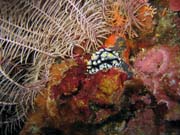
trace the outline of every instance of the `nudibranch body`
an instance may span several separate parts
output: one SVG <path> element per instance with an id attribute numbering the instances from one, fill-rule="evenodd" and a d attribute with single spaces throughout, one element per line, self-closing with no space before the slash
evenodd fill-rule
<path id="1" fill-rule="evenodd" d="M 111 48 L 102 48 L 96 52 L 92 54 L 91 58 L 87 63 L 87 72 L 90 74 L 94 74 L 98 72 L 98 71 L 107 70 L 114 67 L 115 68 L 119 68 L 126 72 L 128 74 L 128 78 L 131 78 L 132 76 L 132 72 L 129 71 L 129 67 L 119 55 L 120 55 L 119 52 L 122 52 L 124 49 L 125 48 L 124 45 L 117 47 L 117 42 L 119 42 L 123 39 L 122 38 L 118 38 L 116 41 L 115 46 Z M 117 49 L 118 48 L 120 49 Z"/>

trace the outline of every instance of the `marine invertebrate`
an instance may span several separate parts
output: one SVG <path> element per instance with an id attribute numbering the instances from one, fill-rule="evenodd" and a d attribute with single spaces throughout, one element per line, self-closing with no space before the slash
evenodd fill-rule
<path id="1" fill-rule="evenodd" d="M 140 32 L 144 31 L 148 32 L 151 28 L 152 29 L 153 24 L 152 20 L 154 16 L 155 12 L 155 8 L 152 7 L 147 1 L 135 0 L 117 0 L 115 1 L 110 2 L 109 7 L 108 5 L 105 14 L 106 12 L 107 21 L 115 32 L 121 35 L 125 35 L 129 38 L 133 38 L 138 37 L 139 33 Z"/>
<path id="2" fill-rule="evenodd" d="M 180 11 L 180 1 L 178 0 L 169 0 L 169 5 L 171 10 L 176 11 Z"/>
<path id="3" fill-rule="evenodd" d="M 123 69 L 124 71 L 128 73 L 128 78 L 132 77 L 132 72 L 129 71 L 129 67 L 128 64 L 125 63 L 122 59 L 121 57 L 120 59 L 118 52 L 111 50 L 113 49 L 106 48 L 104 48 L 92 54 L 91 58 L 87 63 L 87 69 L 88 73 L 92 74 L 96 73 L 101 70 L 106 70 L 114 67 Z"/>
<path id="4" fill-rule="evenodd" d="M 124 59 L 127 60 L 129 55 L 129 51 L 127 47 L 125 41 L 126 43 L 125 39 L 114 34 L 112 34 L 106 39 L 105 44 L 99 50 L 92 54 L 91 59 L 87 61 L 87 71 L 89 74 L 93 74 L 98 72 L 98 71 L 110 69 L 114 67 L 116 68 L 120 68 L 128 74 L 128 78 L 130 78 L 132 77 L 132 73 L 129 69 L 129 65 L 124 61 Z"/>
<path id="5" fill-rule="evenodd" d="M 124 34 L 124 36 L 119 36 L 119 34 L 111 34 L 105 41 L 105 42 L 103 46 L 105 48 L 110 48 L 118 52 L 120 57 L 127 63 L 129 63 L 129 61 L 131 49 L 135 48 L 135 47 L 132 43 L 132 41 L 126 38 Z"/>
<path id="6" fill-rule="evenodd" d="M 111 68 L 106 72 L 99 71 L 95 74 L 86 74 L 86 59 L 84 56 L 83 58 L 74 60 L 66 60 L 59 64 L 53 64 L 50 71 L 50 75 L 53 81 L 50 81 L 48 84 L 47 92 L 45 97 L 39 95 L 36 101 L 36 105 L 41 107 L 36 108 L 40 111 L 31 114 L 29 120 L 26 124 L 21 133 L 23 135 L 28 134 L 28 133 L 32 134 L 32 130 L 30 130 L 34 125 L 39 130 L 35 133 L 41 131 L 41 127 L 48 127 L 47 123 L 51 123 L 55 128 L 60 129 L 66 130 L 65 126 L 69 127 L 73 124 L 79 122 L 86 124 L 96 124 L 105 121 L 108 117 L 117 113 L 121 108 L 121 104 L 123 101 L 124 83 L 127 79 L 127 74 L 120 69 Z M 36 115 L 40 118 L 35 119 Z M 43 120 L 43 116 L 44 117 L 48 118 Z"/>
<path id="7" fill-rule="evenodd" d="M 154 41 L 159 43 L 162 44 L 175 45 L 179 44 L 179 37 L 180 33 L 179 28 L 179 21 L 178 23 L 179 18 L 178 15 L 169 9 L 167 9 L 165 14 L 164 16 L 160 16 L 160 19 L 158 21 L 158 25 L 155 30 L 155 34 Z"/>
<path id="8" fill-rule="evenodd" d="M 180 96 L 179 91 L 180 93 L 180 72 L 179 68 L 180 66 L 179 62 L 180 58 L 180 52 L 179 54 L 180 49 L 178 45 L 176 46 L 169 46 L 165 45 L 163 46 L 154 46 L 153 48 L 145 50 L 138 55 L 135 61 L 134 67 L 138 77 L 141 79 L 147 88 L 152 94 L 154 96 L 156 101 L 158 105 L 156 108 L 157 109 L 156 113 L 157 113 L 161 112 L 161 113 L 157 115 L 160 116 L 161 114 L 161 119 L 169 121 L 175 121 L 180 119 L 180 103 L 179 105 Z M 162 111 L 164 114 L 162 115 Z"/>
<path id="9" fill-rule="evenodd" d="M 122 50 L 126 47 L 125 38 L 126 37 L 119 36 L 116 34 L 111 34 L 105 41 L 104 45 L 103 46 L 103 47 L 108 48 L 114 48 L 115 51 L 116 49 L 116 51 L 121 48 L 122 48 Z"/>
<path id="10" fill-rule="evenodd" d="M 143 93 L 135 91 L 127 93 L 124 88 L 130 73 L 128 69 L 127 60 L 124 60 L 124 50 L 126 54 L 125 58 L 129 59 L 130 53 L 134 56 L 134 52 L 126 51 L 127 47 L 127 39 L 136 37 L 138 35 L 142 36 L 140 32 L 149 32 L 152 27 L 152 21 L 154 14 L 154 8 L 147 4 L 147 0 L 139 0 L 135 1 L 125 0 L 121 0 L 125 5 L 132 1 L 132 6 L 126 15 L 123 8 L 128 6 L 117 4 L 113 10 L 117 11 L 113 14 L 116 21 L 112 22 L 114 30 L 111 31 L 114 35 L 115 42 L 105 42 L 105 49 L 101 46 L 106 34 L 110 32 L 107 25 L 111 20 L 110 16 L 106 16 L 110 12 L 107 12 L 112 5 L 105 5 L 107 0 L 91 0 L 87 1 L 83 0 L 7 0 L 9 1 L 2 0 L 0 3 L 0 127 L 15 134 L 13 131 L 18 126 L 22 126 L 21 122 L 27 117 L 29 118 L 20 134 L 45 134 L 44 129 L 58 129 L 60 135 L 62 128 L 65 132 L 75 123 L 81 123 L 92 126 L 104 123 L 110 118 L 120 114 L 123 118 L 123 121 L 129 120 L 136 110 L 140 108 L 150 107 L 153 100 L 149 99 L 150 94 Z M 175 82 L 170 82 L 171 77 L 162 77 L 162 87 L 172 88 L 173 92 L 159 90 L 158 94 L 154 95 L 160 103 L 163 101 L 158 99 L 165 99 L 169 101 L 173 99 L 174 104 L 179 98 L 176 86 L 169 86 Z M 91 54 L 86 53 L 91 51 L 100 59 L 105 58 L 105 61 L 100 61 L 102 65 L 107 64 L 112 64 L 112 58 L 117 61 L 114 67 L 101 70 L 93 74 L 88 74 L 86 61 L 97 62 L 92 55 L 91 61 L 89 58 Z M 138 3 L 145 3 L 144 7 L 139 5 L 138 9 L 132 12 L 132 8 Z M 117 30 L 122 26 L 127 26 L 122 33 Z M 172 78 L 176 81 L 179 81 L 175 73 L 174 71 Z M 101 65 L 90 65 L 90 71 L 95 68 Z M 103 14 L 104 12 L 107 19 L 108 21 L 104 21 Z M 123 11 L 124 16 L 119 15 L 119 11 Z M 122 2 L 113 0 L 110 3 Z M 141 100 L 143 104 L 135 104 Z M 133 20 L 127 17 L 132 15 Z M 104 49 L 97 50 L 99 46 Z M 0 129 L 1 134 L 6 134 Z M 101 8 L 104 6 L 105 13 Z M 137 23 L 128 23 L 135 21 Z M 74 133 L 71 131 L 68 135 Z M 119 53 L 117 56 L 114 52 Z M 128 99 L 127 103 L 124 99 Z M 141 118 L 140 122 L 144 121 Z"/>
<path id="11" fill-rule="evenodd" d="M 15 124 L 18 124 L 22 117 L 25 117 L 28 110 L 33 107 L 33 101 L 37 94 L 45 86 L 48 79 L 49 66 L 54 62 L 56 58 L 64 58 L 66 57 L 73 58 L 73 49 L 77 46 L 87 52 L 94 50 L 102 44 L 102 40 L 106 37 L 108 30 L 106 27 L 106 23 L 103 19 L 101 5 L 101 3 L 91 0 L 87 1 L 81 0 L 20 0 L 7 1 L 3 0 L 0 3 L 0 101 L 3 106 L 0 110 L 0 115 L 5 110 L 6 112 L 5 106 L 11 108 L 15 106 L 15 113 L 5 120 L 0 121 L 0 125 L 7 124 L 7 127 L 11 127 L 9 131 L 12 131 Z"/>
<path id="12" fill-rule="evenodd" d="M 157 125 L 155 123 L 154 119 L 155 115 L 152 110 L 148 109 L 150 110 L 147 109 L 147 110 L 141 112 L 137 112 L 136 117 L 130 121 L 129 122 L 127 126 L 127 129 L 124 129 L 126 130 L 122 132 L 124 132 L 123 135 L 131 135 L 146 134 L 148 135 L 157 134 Z"/>
<path id="13" fill-rule="evenodd" d="M 165 103 L 169 109 L 172 109 L 175 103 L 174 101 L 178 101 L 180 98 L 180 94 L 179 96 L 180 88 L 179 90 L 180 84 L 180 80 L 179 71 L 180 73 L 179 66 L 180 68 L 179 60 L 180 56 L 179 51 L 180 48 L 177 46 L 172 47 L 170 46 L 158 46 L 146 51 L 145 51 L 138 56 L 135 62 L 134 67 L 138 76 L 141 78 L 144 83 L 149 89 L 156 98 L 158 103 Z"/>

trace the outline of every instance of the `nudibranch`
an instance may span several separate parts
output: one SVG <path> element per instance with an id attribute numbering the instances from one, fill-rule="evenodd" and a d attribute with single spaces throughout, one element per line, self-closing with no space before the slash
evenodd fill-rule
<path id="1" fill-rule="evenodd" d="M 120 57 L 122 52 L 125 48 L 125 42 L 123 38 L 119 37 L 120 38 L 117 38 L 115 43 L 113 47 L 107 48 L 102 48 L 96 52 L 92 54 L 91 58 L 87 63 L 87 72 L 90 74 L 94 74 L 98 72 L 99 71 L 106 70 L 110 69 L 114 67 L 115 68 L 119 68 L 126 72 L 128 74 L 128 78 L 130 78 L 132 77 L 132 73 L 129 69 L 129 65 Z"/>

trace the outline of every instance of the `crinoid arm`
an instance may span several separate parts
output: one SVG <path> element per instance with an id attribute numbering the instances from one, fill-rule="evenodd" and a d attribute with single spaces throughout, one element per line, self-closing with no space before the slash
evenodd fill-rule
<path id="1" fill-rule="evenodd" d="M 72 57 L 72 53 L 75 46 L 79 46 L 88 52 L 95 49 L 102 44 L 102 40 L 107 36 L 108 30 L 106 27 L 106 23 L 103 19 L 101 5 L 94 1 L 74 0 L 36 0 L 16 0 L 11 4 L 6 4 L 6 8 L 2 8 L 1 12 L 0 23 L 1 29 L 0 40 L 6 44 L 4 49 L 7 53 L 11 52 L 12 57 L 15 57 L 19 49 L 21 53 L 21 59 L 26 59 L 29 57 L 30 53 L 34 52 L 35 58 L 40 57 L 41 54 L 47 57 L 53 58 L 57 56 L 63 57 L 68 56 Z M 34 61 L 37 59 L 33 59 Z M 0 5 L 4 6 L 3 4 Z"/>
<path id="2" fill-rule="evenodd" d="M 11 58 L 3 56 L 1 52 L 1 57 L 0 62 L 1 60 L 0 69 L 0 127 L 3 127 L 3 130 L 1 130 L 1 134 L 14 133 L 14 131 L 18 128 L 16 127 L 21 127 L 24 120 L 25 120 L 27 113 L 30 108 L 33 109 L 34 104 L 33 103 L 34 99 L 41 89 L 41 87 L 44 87 L 42 83 L 42 86 L 40 83 L 30 87 L 30 83 L 31 85 L 35 79 L 30 77 L 31 69 L 30 71 L 29 65 L 27 65 L 20 61 L 20 56 L 10 60 L 10 59 Z"/>
<path id="3" fill-rule="evenodd" d="M 45 86 L 48 79 L 48 73 L 49 67 L 57 57 L 63 58 L 73 58 L 73 51 L 75 47 L 80 47 L 86 52 L 90 52 L 95 50 L 102 45 L 102 42 L 109 32 L 106 22 L 103 18 L 102 3 L 92 0 L 84 1 L 86 0 L 2 0 L 0 3 L 0 114 L 2 118 L 0 121 L 0 126 L 6 124 L 7 130 L 12 131 L 19 122 L 24 119 L 28 111 L 33 108 L 33 101 L 36 96 Z M 4 114 L 8 114 L 8 110 L 15 112 L 11 115 L 3 116 Z"/>

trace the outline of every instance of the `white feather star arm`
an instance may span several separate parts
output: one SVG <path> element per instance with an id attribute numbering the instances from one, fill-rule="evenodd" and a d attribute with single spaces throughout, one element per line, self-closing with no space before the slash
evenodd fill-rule
<path id="1" fill-rule="evenodd" d="M 54 61 L 56 57 L 64 58 L 68 57 L 73 58 L 73 51 L 76 46 L 82 48 L 86 53 L 97 49 L 102 44 L 103 38 L 104 40 L 109 32 L 106 22 L 103 18 L 102 5 L 101 1 L 89 0 L 17 0 L 2 0 L 0 3 L 0 115 L 7 114 L 7 109 L 15 112 L 0 120 L 0 125 L 7 124 L 6 129 L 11 126 L 10 131 L 12 131 L 16 124 L 19 125 L 21 120 L 24 120 L 29 109 L 33 107 L 35 97 L 45 86 L 45 85 L 48 80 L 48 68 Z"/>

